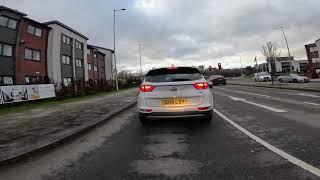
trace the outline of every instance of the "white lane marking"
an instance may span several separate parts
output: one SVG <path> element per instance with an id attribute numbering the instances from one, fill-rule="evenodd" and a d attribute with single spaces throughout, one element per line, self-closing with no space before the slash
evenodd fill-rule
<path id="1" fill-rule="evenodd" d="M 320 98 L 320 96 L 314 94 L 304 93 L 299 93 L 298 95 L 302 96 L 313 97 Z"/>
<path id="2" fill-rule="evenodd" d="M 215 109 L 212 110 L 216 113 L 226 121 L 239 130 L 251 138 L 265 147 L 271 151 L 275 153 L 292 163 L 302 168 L 319 177 L 320 177 L 320 169 L 317 168 L 297 158 L 270 144 L 253 134 L 236 123 Z"/>
<path id="3" fill-rule="evenodd" d="M 240 101 L 253 105 L 269 110 L 275 112 L 279 113 L 288 112 L 288 111 L 272 107 L 256 103 L 248 101 L 244 99 L 236 97 L 228 96 L 230 98 L 235 101 Z"/>
<path id="4" fill-rule="evenodd" d="M 259 96 L 266 97 L 270 98 L 271 96 L 266 95 L 262 94 L 254 93 L 244 91 L 229 89 L 221 88 L 217 88 L 219 89 L 228 90 L 237 92 L 251 95 Z"/>
<path id="5" fill-rule="evenodd" d="M 303 102 L 306 104 L 318 106 L 320 106 L 320 104 L 308 102 Z"/>

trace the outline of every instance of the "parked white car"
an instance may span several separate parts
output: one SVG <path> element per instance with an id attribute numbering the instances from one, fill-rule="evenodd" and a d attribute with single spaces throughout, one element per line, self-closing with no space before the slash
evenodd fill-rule
<path id="1" fill-rule="evenodd" d="M 260 81 L 258 82 L 265 81 L 271 81 L 271 77 L 269 73 L 267 72 L 258 72 L 260 73 L 255 73 L 254 76 L 255 81 Z"/>
<path id="2" fill-rule="evenodd" d="M 162 68 L 149 71 L 144 80 L 140 88 L 140 92 L 137 103 L 138 107 L 139 117 L 142 124 L 148 123 L 151 119 L 190 117 L 201 117 L 206 120 L 211 121 L 213 114 L 213 96 L 209 88 L 209 84 L 208 83 L 198 69 L 190 67 L 171 67 L 169 68 Z"/>
<path id="3" fill-rule="evenodd" d="M 306 83 L 310 82 L 310 79 L 308 77 L 302 76 L 295 74 L 289 74 L 291 75 L 283 76 L 279 76 L 278 79 L 279 82 L 297 83 Z"/>

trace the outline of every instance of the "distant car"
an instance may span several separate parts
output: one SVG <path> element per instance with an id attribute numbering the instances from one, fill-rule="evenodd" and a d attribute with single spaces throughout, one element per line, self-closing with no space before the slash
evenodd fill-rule
<path id="1" fill-rule="evenodd" d="M 260 73 L 255 73 L 254 76 L 254 80 L 257 81 L 261 82 L 264 81 L 271 81 L 271 77 L 269 73 L 267 72 L 258 72 Z"/>
<path id="2" fill-rule="evenodd" d="M 302 76 L 295 74 L 289 74 L 291 75 L 283 76 L 279 76 L 278 79 L 279 82 L 297 83 L 306 83 L 310 82 L 310 79 L 308 77 Z"/>
<path id="3" fill-rule="evenodd" d="M 220 75 L 214 75 L 210 77 L 211 83 L 212 81 L 213 86 L 221 84 L 224 85 L 226 85 L 226 78 Z"/>
<path id="4" fill-rule="evenodd" d="M 170 67 L 168 68 L 163 68 L 150 70 L 147 74 L 140 88 L 140 93 L 138 97 L 137 103 L 139 115 L 139 118 L 142 124 L 147 124 L 151 119 L 168 118 L 172 118 L 201 117 L 209 122 L 212 118 L 213 114 L 213 96 L 209 88 L 209 85 L 201 73 L 197 68 L 185 67 Z"/>
<path id="5" fill-rule="evenodd" d="M 208 83 L 210 88 L 214 87 L 213 86 L 213 85 L 212 81 L 211 81 L 209 76 L 206 76 L 204 77 Z"/>

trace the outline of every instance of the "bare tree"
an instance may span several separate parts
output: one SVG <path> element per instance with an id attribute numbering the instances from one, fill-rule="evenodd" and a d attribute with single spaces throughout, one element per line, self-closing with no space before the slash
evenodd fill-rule
<path id="1" fill-rule="evenodd" d="M 262 47 L 262 53 L 266 58 L 266 60 L 269 65 L 270 62 L 271 66 L 271 74 L 272 84 L 274 84 L 274 75 L 276 70 L 275 65 L 275 59 L 280 56 L 280 54 L 281 52 L 277 49 L 275 44 L 271 42 L 267 42 L 265 46 L 264 44 Z"/>

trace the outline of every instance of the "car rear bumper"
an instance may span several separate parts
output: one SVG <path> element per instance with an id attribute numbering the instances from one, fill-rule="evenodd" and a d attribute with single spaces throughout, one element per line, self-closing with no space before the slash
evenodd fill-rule
<path id="1" fill-rule="evenodd" d="M 160 112 L 142 113 L 140 111 L 140 115 L 143 116 L 145 117 L 143 118 L 154 119 L 162 119 L 179 118 L 201 118 L 206 117 L 210 115 L 211 112 L 212 114 L 212 108 L 211 110 L 203 111 L 198 111 L 180 112 Z"/>
<path id="2" fill-rule="evenodd" d="M 214 79 L 213 84 L 226 84 L 226 80 L 215 80 Z"/>

